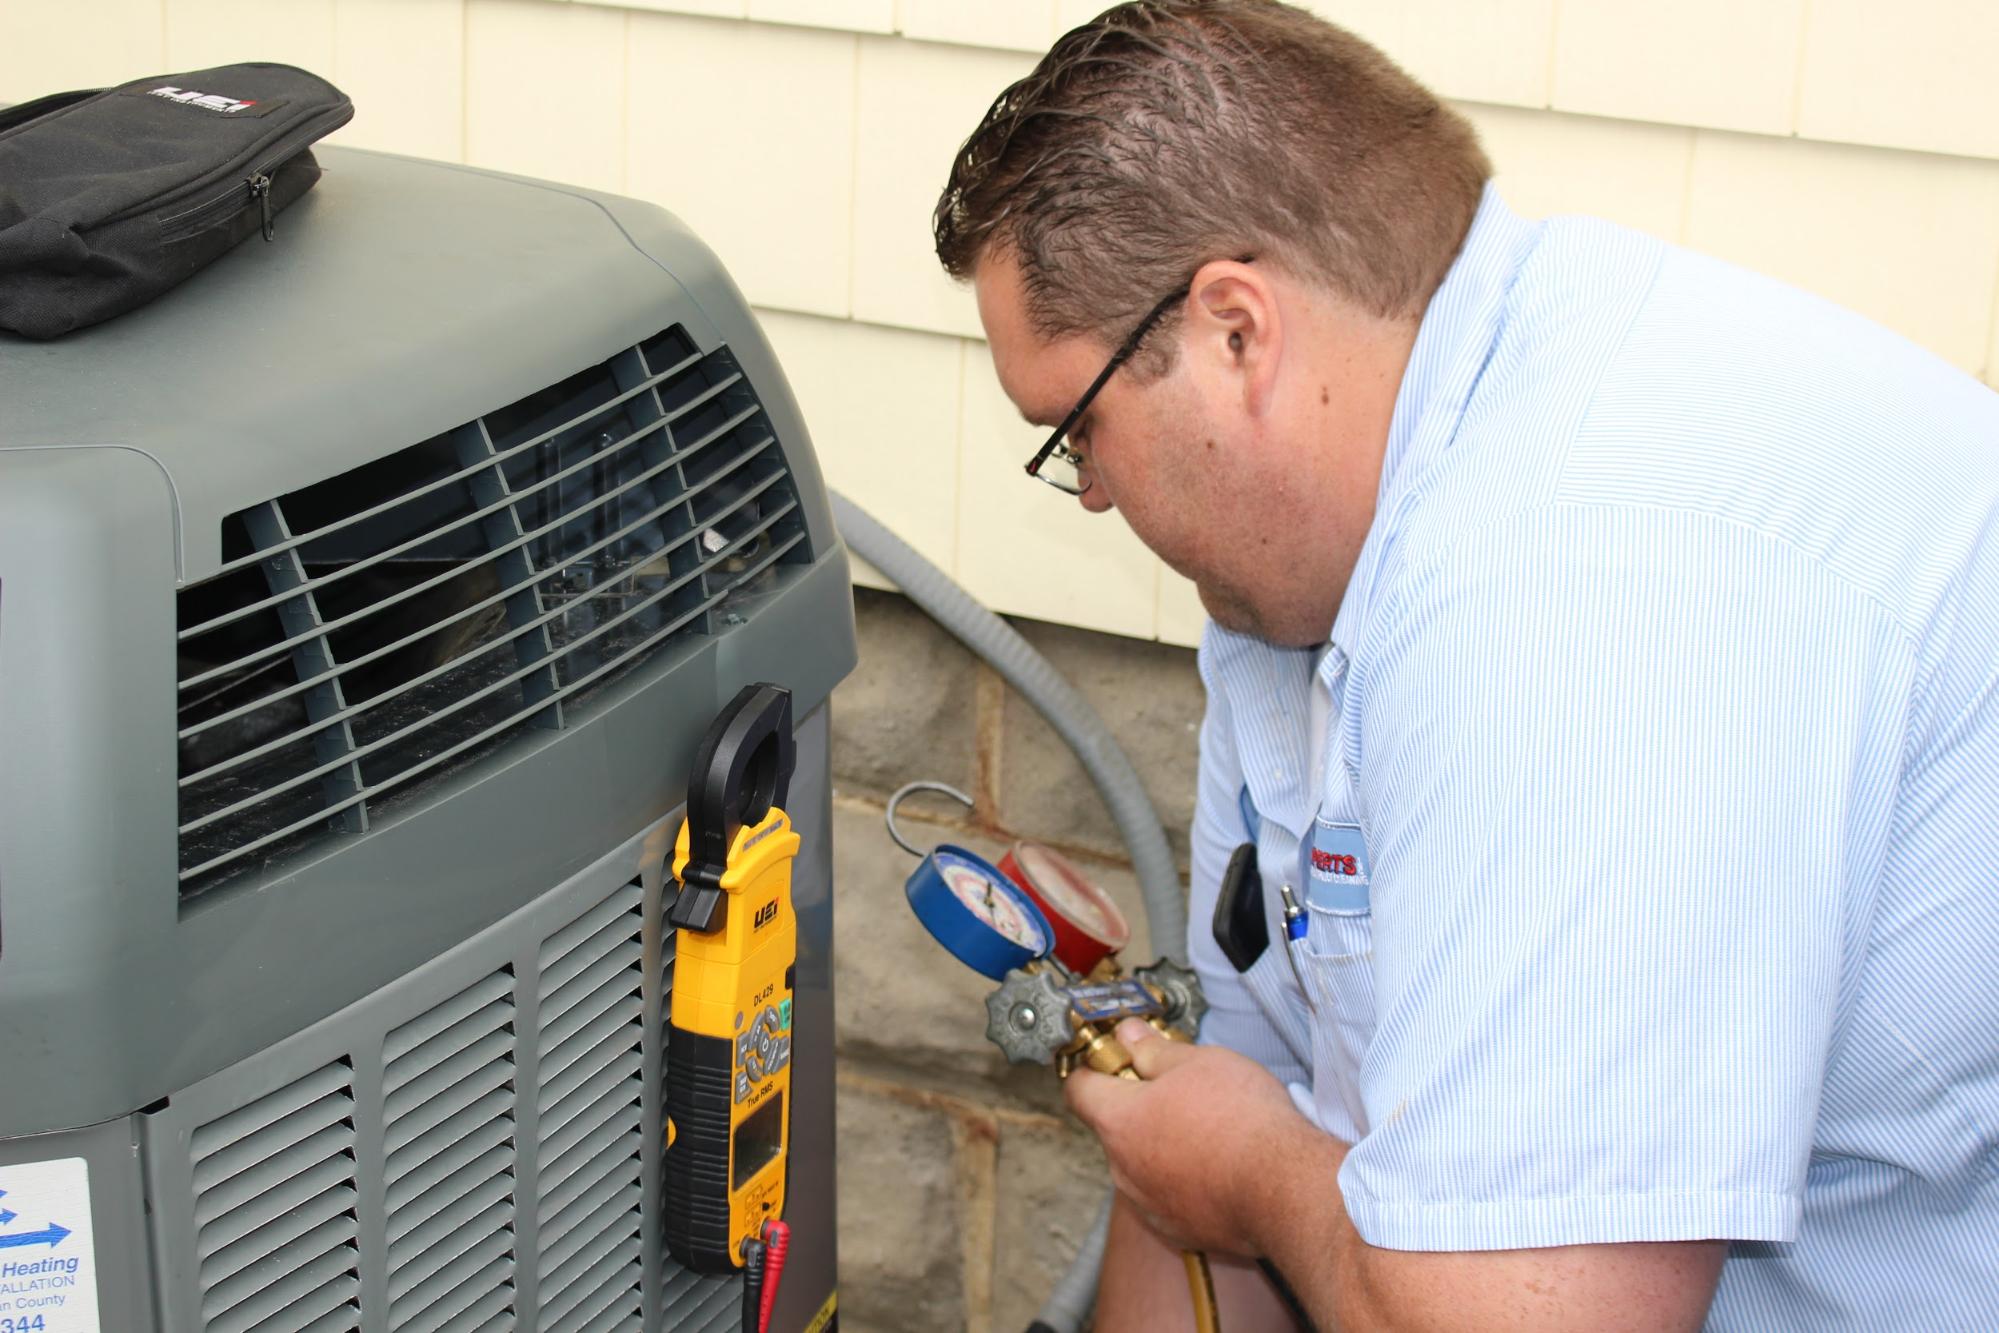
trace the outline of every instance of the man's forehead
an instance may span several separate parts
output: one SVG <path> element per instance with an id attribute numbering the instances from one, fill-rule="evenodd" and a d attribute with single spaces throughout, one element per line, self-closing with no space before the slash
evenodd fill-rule
<path id="1" fill-rule="evenodd" d="M 1002 389 L 1029 421 L 1052 425 L 1066 414 L 1080 386 L 1068 387 L 1076 369 L 1069 363 L 1087 360 L 1080 338 L 1050 342 L 1036 331 L 1029 320 L 1018 266 L 1009 251 L 997 250 L 984 255 L 974 271 L 973 283 L 981 320 Z"/>

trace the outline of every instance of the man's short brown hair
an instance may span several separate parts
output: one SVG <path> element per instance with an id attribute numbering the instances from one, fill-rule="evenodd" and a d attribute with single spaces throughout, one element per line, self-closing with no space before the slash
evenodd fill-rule
<path id="1" fill-rule="evenodd" d="M 1249 255 L 1326 286 L 1380 317 L 1418 316 L 1444 277 L 1469 228 L 1491 168 L 1468 122 L 1363 40 L 1308 13 L 1273 0 L 1133 0 L 1062 36 L 1031 73 L 1002 92 L 958 154 L 933 217 L 937 252 L 947 271 L 964 279 L 994 247 L 1009 251 L 1022 269 L 1028 318 L 1045 338 L 1086 332 L 1113 343 L 1148 309 L 1210 260 Z"/>

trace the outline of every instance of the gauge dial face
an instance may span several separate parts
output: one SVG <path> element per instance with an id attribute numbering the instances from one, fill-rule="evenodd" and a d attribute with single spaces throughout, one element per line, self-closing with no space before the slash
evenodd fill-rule
<path id="1" fill-rule="evenodd" d="M 1076 871 L 1052 852 L 1035 844 L 1021 843 L 1014 852 L 1022 873 L 1030 879 L 1036 892 L 1051 909 L 1095 939 L 1122 945 L 1129 937 L 1128 927 L 1113 907 L 1090 893 Z"/>
<path id="2" fill-rule="evenodd" d="M 947 886 L 972 915 L 1011 943 L 1037 953 L 1045 952 L 1048 946 L 1043 929 L 1026 911 L 1013 893 L 995 884 L 983 873 L 964 863 L 939 857 L 938 868 Z"/>

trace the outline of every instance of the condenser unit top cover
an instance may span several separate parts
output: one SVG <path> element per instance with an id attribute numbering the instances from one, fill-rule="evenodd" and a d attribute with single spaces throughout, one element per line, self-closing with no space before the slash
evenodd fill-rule
<path id="1" fill-rule="evenodd" d="M 815 710 L 855 660 L 846 563 L 797 405 L 745 301 L 705 245 L 660 207 L 469 168 L 326 147 L 320 185 L 278 218 L 274 241 L 251 240 L 149 306 L 50 343 L 0 336 L 0 1013 L 0 1068 L 35 1075 L 0 1081 L 0 1135 L 82 1124 L 127 1112 L 318 1020 L 486 927 L 680 804 L 694 743 L 741 684 L 770 679 L 791 687 L 798 717 Z"/>
<path id="2" fill-rule="evenodd" d="M 704 347 L 727 341 L 766 399 L 778 375 L 742 349 L 753 342 L 741 297 L 706 246 L 666 212 L 627 200 L 478 170 L 323 147 L 324 180 L 277 220 L 274 242 L 251 241 L 150 306 L 50 344 L 0 337 L 0 449 L 113 446 L 140 451 L 157 462 L 172 486 L 178 514 L 178 577 L 192 583 L 215 571 L 223 519 L 249 507 L 458 425 L 659 333 L 664 311 Z M 832 544 L 822 505 L 808 504 L 815 548 Z M 792 449 L 788 464 L 819 486 L 809 451 Z"/>

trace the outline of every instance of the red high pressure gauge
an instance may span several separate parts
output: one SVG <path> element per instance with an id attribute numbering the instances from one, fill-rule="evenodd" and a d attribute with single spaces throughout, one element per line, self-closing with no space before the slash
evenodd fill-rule
<path id="1" fill-rule="evenodd" d="M 1006 939 L 1015 950 L 1032 947 L 1034 957 L 1049 954 L 1078 977 L 1087 975 L 1099 962 L 1128 945 L 1131 932 L 1124 916 L 1109 896 L 1064 856 L 1043 844 L 1025 840 L 1014 843 L 995 868 L 957 848 L 941 848 L 931 857 L 901 834 L 896 823 L 897 808 L 906 797 L 922 790 L 946 795 L 971 809 L 972 798 L 945 783 L 919 781 L 906 784 L 890 796 L 885 816 L 889 835 L 904 850 L 924 860 L 908 885 L 911 903 L 928 928 L 963 961 L 997 980 L 1023 961 L 984 963 L 973 960 L 957 942 L 961 935 L 988 942 Z M 997 911 L 1016 894 L 1047 935 L 1045 943 L 1012 938 L 1007 925 L 1024 913 Z M 968 910 L 982 928 L 963 932 L 950 927 L 952 919 Z M 970 872 L 978 867 L 999 872 L 991 891 Z M 954 893 L 963 907 L 955 913 L 950 898 Z"/>
<path id="2" fill-rule="evenodd" d="M 1054 938 L 1053 955 L 1078 976 L 1087 975 L 1103 958 L 1124 948 L 1130 940 L 1129 924 L 1110 897 L 1061 854 L 1039 843 L 1024 840 L 1014 843 L 999 863 L 999 869 L 1026 892 L 1042 910 L 1052 927 Z"/>

